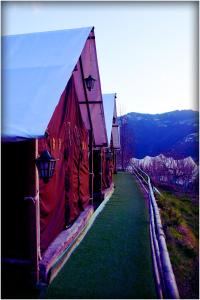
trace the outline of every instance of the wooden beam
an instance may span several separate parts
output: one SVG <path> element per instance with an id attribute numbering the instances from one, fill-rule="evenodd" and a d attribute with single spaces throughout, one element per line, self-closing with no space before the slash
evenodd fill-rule
<path id="1" fill-rule="evenodd" d="M 100 101 L 79 101 L 79 104 L 101 104 L 104 102 Z"/>
<path id="2" fill-rule="evenodd" d="M 96 143 L 94 147 L 108 147 L 107 143 L 103 143 L 105 144 L 97 145 L 96 146 Z"/>
<path id="3" fill-rule="evenodd" d="M 90 126 L 90 129 L 92 129 L 92 133 L 94 132 L 93 127 L 91 116 L 88 102 L 88 98 L 85 84 L 84 79 L 84 75 L 82 61 L 81 55 L 79 59 L 81 73 L 82 81 L 84 90 L 84 94 L 85 96 L 87 109 Z"/>
<path id="4" fill-rule="evenodd" d="M 93 183 L 94 179 L 93 166 L 93 134 L 91 128 L 89 131 L 89 154 L 90 152 L 89 159 L 89 184 L 90 200 L 90 201 L 93 206 Z"/>

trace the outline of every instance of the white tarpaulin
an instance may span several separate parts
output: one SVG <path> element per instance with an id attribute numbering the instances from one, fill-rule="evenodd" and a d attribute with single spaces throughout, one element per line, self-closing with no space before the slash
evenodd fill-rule
<path id="1" fill-rule="evenodd" d="M 30 138 L 43 137 L 48 124 L 62 93 L 82 52 L 86 41 L 93 27 L 85 28 L 37 33 L 26 34 L 2 37 L 2 74 L 3 78 L 2 83 L 2 136 L 9 139 L 16 139 L 17 137 Z"/>
<path id="2" fill-rule="evenodd" d="M 116 94 L 112 93 L 114 94 L 103 94 L 103 102 L 105 119 L 106 127 L 108 142 L 108 146 L 110 146 L 111 140 L 112 137 L 113 147 L 115 149 L 120 149 L 120 140 L 119 129 L 117 119 L 116 99 Z"/>
<path id="3" fill-rule="evenodd" d="M 109 147 L 110 146 L 111 138 L 112 127 L 113 121 L 114 112 L 115 98 L 115 94 L 103 94 L 103 100 L 104 112 L 106 127 L 108 143 Z"/>

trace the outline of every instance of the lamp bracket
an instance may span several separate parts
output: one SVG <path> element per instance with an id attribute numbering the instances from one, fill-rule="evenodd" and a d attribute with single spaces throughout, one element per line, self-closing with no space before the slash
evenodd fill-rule
<path id="1" fill-rule="evenodd" d="M 26 201 L 29 200 L 27 201 L 32 201 L 34 204 L 34 206 L 39 199 L 39 193 L 36 193 L 38 194 L 34 197 L 30 196 L 24 197 L 24 200 Z"/>

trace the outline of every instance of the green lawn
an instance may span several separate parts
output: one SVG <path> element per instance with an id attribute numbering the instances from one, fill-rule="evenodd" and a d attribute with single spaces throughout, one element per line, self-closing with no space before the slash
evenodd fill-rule
<path id="1" fill-rule="evenodd" d="M 172 192 L 163 190 L 161 190 L 162 196 L 157 196 L 157 201 L 158 205 L 161 210 L 161 217 L 166 236 L 167 244 L 178 287 L 181 298 L 188 299 L 199 299 L 199 224 L 199 206 L 197 201 L 192 201 L 192 197 L 184 195 L 178 195 Z"/>
<path id="2" fill-rule="evenodd" d="M 131 175 L 124 173 L 119 173 L 115 178 L 116 187 L 113 195 L 103 210 L 99 215 L 84 239 L 57 276 L 50 285 L 47 291 L 46 298 L 63 298 L 67 299 L 72 298 L 76 299 L 87 298 L 93 299 L 118 298 L 139 298 L 146 299 L 156 298 L 152 266 L 150 247 L 149 234 L 148 211 L 143 196 Z"/>

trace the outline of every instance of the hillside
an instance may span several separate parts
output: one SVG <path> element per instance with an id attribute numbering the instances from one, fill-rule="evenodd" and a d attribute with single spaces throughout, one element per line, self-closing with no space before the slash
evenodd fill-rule
<path id="1" fill-rule="evenodd" d="M 162 153 L 167 156 L 171 156 L 175 159 L 179 159 L 191 156 L 196 161 L 198 161 L 198 112 L 190 110 L 173 111 L 161 114 L 142 114 L 133 112 L 119 118 L 119 122 L 121 125 L 121 143 L 127 156 L 129 157 L 142 158 L 146 156 L 156 156 Z"/>

